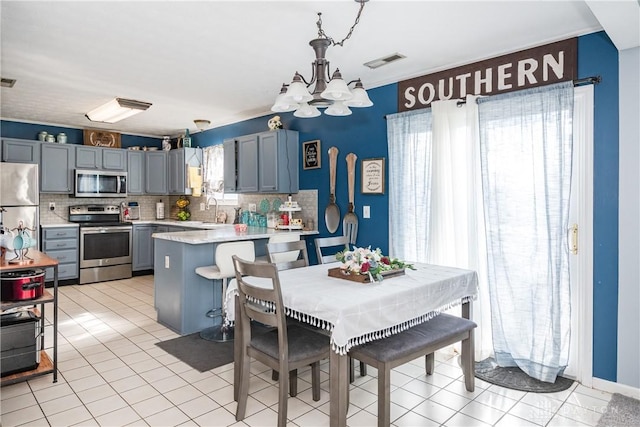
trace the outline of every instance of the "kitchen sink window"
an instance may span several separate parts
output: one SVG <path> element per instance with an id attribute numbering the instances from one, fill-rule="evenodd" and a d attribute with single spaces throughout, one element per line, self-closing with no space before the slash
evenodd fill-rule
<path id="1" fill-rule="evenodd" d="M 204 173 L 203 173 L 205 193 L 207 199 L 214 197 L 219 205 L 238 205 L 238 194 L 224 193 L 224 149 L 222 144 L 218 145 L 211 146 L 203 149 L 204 157 Z"/>

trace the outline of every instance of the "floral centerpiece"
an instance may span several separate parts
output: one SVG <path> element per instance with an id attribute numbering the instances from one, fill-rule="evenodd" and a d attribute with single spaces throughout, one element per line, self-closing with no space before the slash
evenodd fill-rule
<path id="1" fill-rule="evenodd" d="M 382 281 L 385 272 L 398 271 L 402 271 L 406 268 L 416 270 L 413 265 L 394 258 L 383 255 L 381 250 L 378 248 L 372 251 L 370 246 L 366 248 L 353 247 L 353 250 L 345 250 L 336 254 L 336 259 L 342 263 L 341 270 L 345 273 L 351 275 L 368 275 L 371 282 L 378 281 Z"/>

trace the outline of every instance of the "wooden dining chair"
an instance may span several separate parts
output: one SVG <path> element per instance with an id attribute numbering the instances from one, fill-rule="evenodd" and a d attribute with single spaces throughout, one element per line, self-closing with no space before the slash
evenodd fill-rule
<path id="1" fill-rule="evenodd" d="M 284 270 L 305 267 L 309 265 L 307 249 L 305 240 L 299 240 L 291 241 L 281 241 L 266 244 L 267 257 L 267 261 L 276 264 L 278 270 Z M 294 398 L 297 394 L 297 369 L 289 372 L 290 386 L 290 396 Z M 289 318 L 287 318 L 288 324 L 300 324 L 302 327 L 313 328 L 309 325 L 301 324 L 299 321 Z M 272 373 L 272 381 L 278 381 L 278 371 L 274 370 Z"/>
<path id="2" fill-rule="evenodd" d="M 272 235 L 268 238 L 267 244 L 296 241 L 301 239 L 301 235 L 299 232 L 280 232 Z M 255 257 L 255 261 L 264 262 L 273 262 L 278 263 L 275 261 L 270 261 L 268 255 L 263 255 Z M 286 254 L 282 256 L 286 259 L 293 256 L 293 260 L 297 258 L 297 254 Z"/>
<path id="3" fill-rule="evenodd" d="M 269 243 L 266 245 L 267 257 L 268 261 L 277 265 L 278 270 L 285 270 L 295 268 L 305 267 L 309 265 L 308 254 L 305 240 L 299 239 L 299 240 L 287 242 Z"/>
<path id="4" fill-rule="evenodd" d="M 349 249 L 349 238 L 346 236 L 337 236 L 333 237 L 319 238 L 314 239 L 317 257 L 319 265 L 333 262 L 337 262 L 335 255 L 337 252 Z M 353 358 L 349 358 L 349 379 L 352 384 L 355 380 L 355 363 Z M 360 360 L 360 376 L 366 376 L 367 374 L 366 364 Z M 327 248 L 332 248 L 332 250 L 326 251 Z"/>
<path id="5" fill-rule="evenodd" d="M 349 238 L 346 236 L 334 236 L 336 237 L 317 238 L 314 240 L 318 262 L 318 263 L 323 264 L 334 262 L 337 262 L 335 255 L 338 252 L 349 248 Z M 328 248 L 332 248 L 334 249 L 328 252 L 323 250 Z"/>
<path id="6" fill-rule="evenodd" d="M 307 328 L 296 325 L 287 325 L 277 266 L 271 263 L 249 262 L 234 256 L 233 258 L 239 297 L 239 311 L 236 322 L 240 322 L 236 335 L 236 340 L 241 340 L 240 365 L 240 383 L 236 416 L 237 421 L 243 420 L 245 416 L 249 390 L 251 358 L 257 360 L 274 370 L 285 374 L 279 376 L 278 427 L 286 427 L 287 419 L 289 372 L 311 364 L 312 378 L 312 399 L 317 402 L 320 398 L 320 361 L 329 357 L 330 347 L 329 337 Z M 272 331 L 251 336 L 251 320 L 276 328 Z M 264 287 L 264 281 L 257 285 L 254 278 L 265 278 L 271 280 L 271 287 Z M 270 309 L 265 311 L 265 303 Z"/>

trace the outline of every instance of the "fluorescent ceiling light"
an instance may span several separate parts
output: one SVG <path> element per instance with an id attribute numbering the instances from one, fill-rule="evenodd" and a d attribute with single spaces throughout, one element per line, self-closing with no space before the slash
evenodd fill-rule
<path id="1" fill-rule="evenodd" d="M 121 98 L 116 98 L 111 101 L 87 113 L 86 116 L 89 120 L 97 122 L 114 123 L 144 111 L 148 109 L 153 104 L 149 103 Z"/>

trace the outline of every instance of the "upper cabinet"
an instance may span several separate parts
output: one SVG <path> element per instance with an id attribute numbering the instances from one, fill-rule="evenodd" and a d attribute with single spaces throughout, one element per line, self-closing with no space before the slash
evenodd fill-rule
<path id="1" fill-rule="evenodd" d="M 168 169 L 169 175 L 168 180 L 169 190 L 169 194 L 182 195 L 192 195 L 192 183 L 190 178 L 190 174 L 196 173 L 201 176 L 201 168 L 203 160 L 203 153 L 201 148 L 182 148 L 169 151 L 168 158 Z M 191 168 L 198 168 L 190 170 Z"/>
<path id="2" fill-rule="evenodd" d="M 40 141 L 25 140 L 8 138 L 2 138 L 1 143 L 1 153 L 3 162 L 22 163 L 40 163 Z"/>
<path id="3" fill-rule="evenodd" d="M 74 194 L 74 189 L 75 145 L 42 143 L 41 148 L 40 177 L 40 191 L 44 193 L 51 193 Z"/>
<path id="4" fill-rule="evenodd" d="M 168 193 L 167 174 L 168 155 L 166 151 L 147 151 L 145 154 L 145 194 L 161 195 L 165 195 Z"/>
<path id="5" fill-rule="evenodd" d="M 298 132 L 289 130 L 276 130 L 229 139 L 224 141 L 224 169 L 225 191 L 241 193 L 297 193 L 299 189 L 298 173 L 299 165 Z"/>
<path id="6" fill-rule="evenodd" d="M 238 171 L 237 192 L 259 192 L 258 175 L 258 151 L 259 135 L 248 135 L 237 138 L 238 154 Z"/>
<path id="7" fill-rule="evenodd" d="M 127 150 L 127 163 L 128 167 L 127 174 L 127 193 L 130 195 L 141 195 L 145 194 L 145 153 L 144 151 L 139 151 Z"/>
<path id="8" fill-rule="evenodd" d="M 103 170 L 126 171 L 127 169 L 127 150 L 97 147 L 91 146 L 76 146 L 76 168 L 97 169 Z"/>

